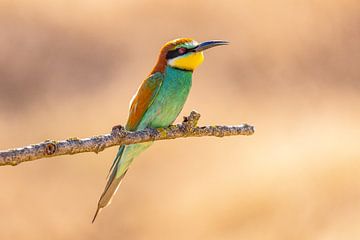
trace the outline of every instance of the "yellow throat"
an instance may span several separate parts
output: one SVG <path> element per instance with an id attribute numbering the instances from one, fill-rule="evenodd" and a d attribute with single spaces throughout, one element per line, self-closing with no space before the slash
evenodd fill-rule
<path id="1" fill-rule="evenodd" d="M 173 67 L 181 69 L 189 70 L 191 71 L 198 67 L 203 61 L 204 60 L 204 56 L 202 52 L 193 52 L 191 53 L 171 59 L 168 62 L 168 64 Z"/>

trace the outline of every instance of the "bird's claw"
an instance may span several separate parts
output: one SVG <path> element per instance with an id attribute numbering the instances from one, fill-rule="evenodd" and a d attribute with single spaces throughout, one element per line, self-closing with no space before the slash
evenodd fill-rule
<path id="1" fill-rule="evenodd" d="M 124 126 L 120 125 L 116 125 L 112 127 L 112 131 L 121 131 L 125 130 Z"/>

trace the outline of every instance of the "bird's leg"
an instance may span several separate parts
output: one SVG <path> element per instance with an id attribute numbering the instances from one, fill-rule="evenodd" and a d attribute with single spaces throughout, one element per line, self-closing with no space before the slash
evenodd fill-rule
<path id="1" fill-rule="evenodd" d="M 119 124 L 120 125 L 116 125 L 112 127 L 112 131 L 124 131 L 125 130 L 124 126 L 123 126 Z"/>
<path id="2" fill-rule="evenodd" d="M 127 132 L 124 126 L 120 125 L 117 125 L 113 127 L 112 130 L 112 135 L 120 135 L 121 137 L 125 137 L 127 133 Z"/>

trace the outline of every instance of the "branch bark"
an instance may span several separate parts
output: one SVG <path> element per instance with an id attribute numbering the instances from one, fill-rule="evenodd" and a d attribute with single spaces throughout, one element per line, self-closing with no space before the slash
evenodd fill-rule
<path id="1" fill-rule="evenodd" d="M 132 132 L 126 131 L 124 127 L 120 126 L 115 126 L 112 130 L 110 134 L 101 135 L 82 139 L 74 138 L 70 138 L 66 140 L 59 141 L 47 140 L 43 142 L 24 147 L 2 151 L 0 151 L 0 166 L 9 165 L 15 166 L 23 162 L 36 160 L 37 159 L 53 157 L 63 155 L 69 155 L 87 152 L 93 152 L 97 153 L 107 148 L 118 145 L 126 144 L 126 145 L 145 142 L 170 139 L 190 137 L 195 137 L 212 136 L 219 137 L 241 135 L 251 135 L 255 132 L 254 127 L 246 124 L 230 126 L 209 126 L 197 127 L 197 124 L 200 117 L 200 114 L 193 110 L 188 117 L 184 117 L 184 121 L 180 124 L 170 126 L 166 128 L 151 129 L 149 128 L 139 131 Z"/>

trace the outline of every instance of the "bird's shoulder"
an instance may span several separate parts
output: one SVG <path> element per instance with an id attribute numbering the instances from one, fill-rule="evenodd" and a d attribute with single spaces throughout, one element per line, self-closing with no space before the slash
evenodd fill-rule
<path id="1" fill-rule="evenodd" d="M 126 125 L 126 129 L 131 131 L 136 129 L 141 120 L 143 116 L 154 100 L 161 86 L 164 79 L 164 74 L 160 72 L 155 72 L 147 77 L 140 86 L 138 90 L 130 102 L 130 106 L 129 117 Z"/>

